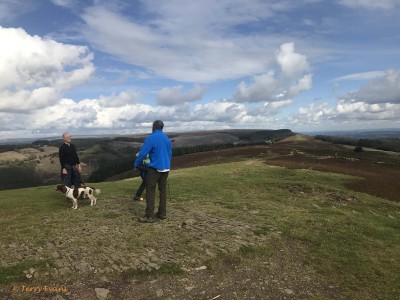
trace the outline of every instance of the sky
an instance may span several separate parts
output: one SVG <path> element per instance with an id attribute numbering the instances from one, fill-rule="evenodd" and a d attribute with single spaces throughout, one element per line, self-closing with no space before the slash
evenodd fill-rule
<path id="1" fill-rule="evenodd" d="M 60 136 L 66 131 L 74 135 L 87 135 L 132 134 L 149 132 L 153 121 L 160 119 L 165 123 L 165 132 L 231 129 L 290 129 L 295 132 L 368 129 L 400 128 L 400 0 L 199 0 L 0 0 L 0 139 Z"/>

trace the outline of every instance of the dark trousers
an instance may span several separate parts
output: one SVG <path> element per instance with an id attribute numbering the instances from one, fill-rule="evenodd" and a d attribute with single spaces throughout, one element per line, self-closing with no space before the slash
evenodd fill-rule
<path id="1" fill-rule="evenodd" d="M 73 184 L 75 188 L 77 188 L 81 187 L 81 182 L 80 175 L 77 169 L 76 165 L 65 165 L 67 172 L 67 174 L 62 174 L 61 172 L 61 177 L 62 181 L 66 186 L 71 187 Z"/>
<path id="2" fill-rule="evenodd" d="M 153 168 L 149 168 L 147 172 L 146 181 L 146 217 L 153 217 L 155 206 L 155 200 L 156 188 L 158 184 L 159 195 L 160 197 L 159 201 L 158 214 L 162 216 L 166 216 L 167 187 L 167 181 L 169 172 L 159 172 Z"/>
<path id="3" fill-rule="evenodd" d="M 139 198 L 142 194 L 146 187 L 146 182 L 147 168 L 146 170 L 142 170 L 140 171 L 140 175 L 142 179 L 141 185 L 139 187 L 136 193 L 136 197 L 138 197 Z"/>

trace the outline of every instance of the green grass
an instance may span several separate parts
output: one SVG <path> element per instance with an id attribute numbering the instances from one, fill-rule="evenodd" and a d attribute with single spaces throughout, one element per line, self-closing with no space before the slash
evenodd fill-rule
<path id="1" fill-rule="evenodd" d="M 400 204 L 349 190 L 344 185 L 355 177 L 307 170 L 295 170 L 269 166 L 257 160 L 246 161 L 172 171 L 169 180 L 172 201 L 168 204 L 171 209 L 188 211 L 187 219 L 194 212 L 251 225 L 252 233 L 257 236 L 267 236 L 278 232 L 286 239 L 302 244 L 305 250 L 300 259 L 319 273 L 327 281 L 341 287 L 346 298 L 351 299 L 399 299 L 400 292 Z M 99 208 L 92 209 L 86 204 L 74 212 L 61 196 L 53 191 L 53 187 L 41 187 L 0 192 L 0 244 L 10 244 L 25 241 L 39 246 L 56 237 L 55 228 L 65 232 L 71 222 L 83 227 L 89 221 L 98 223 L 98 227 L 111 226 L 122 219 L 129 226 L 140 226 L 131 224 L 132 213 L 143 213 L 129 211 L 129 206 L 135 187 L 131 181 L 111 182 L 93 184 L 102 190 L 98 202 Z M 186 233 L 172 234 L 159 223 L 155 225 L 132 229 L 123 239 L 127 241 L 127 249 L 141 249 L 154 239 L 165 240 L 169 247 L 174 247 L 174 253 L 187 255 L 196 258 L 201 256 L 193 241 L 196 237 Z M 236 264 L 256 256 L 274 256 L 276 251 L 268 245 L 246 245 L 230 253 L 219 252 L 214 258 L 203 261 L 211 268 L 218 260 Z M 159 270 L 125 270 L 124 277 L 156 275 L 181 275 L 182 267 L 177 261 L 162 265 Z M 28 265 L 0 266 L 0 282 L 7 283 L 24 279 L 19 274 Z M 93 243 L 94 248 L 110 244 L 115 237 L 101 237 Z M 111 207 L 101 209 L 102 198 L 120 204 L 119 208 Z M 78 248 L 87 242 L 82 235 L 82 242 L 79 238 L 74 241 Z M 226 239 L 235 233 L 226 231 Z M 177 242 L 169 245 L 168 240 Z"/>
<path id="2" fill-rule="evenodd" d="M 143 279 L 147 277 L 161 275 L 182 275 L 184 272 L 179 264 L 172 262 L 168 262 L 170 263 L 163 263 L 160 267 L 159 269 L 149 269 L 151 270 L 145 269 L 129 269 L 124 271 L 121 275 L 124 280 L 126 280 L 134 278 Z"/>
<path id="3" fill-rule="evenodd" d="M 283 232 L 286 237 L 305 243 L 309 250 L 307 262 L 328 278 L 336 282 L 345 289 L 351 298 L 366 299 L 372 297 L 378 299 L 396 299 L 400 294 L 400 283 L 399 279 L 400 269 L 400 220 L 400 204 L 348 190 L 343 186 L 346 181 L 351 180 L 350 176 L 306 170 L 292 170 L 264 165 L 260 162 L 250 162 L 230 164 L 219 166 L 182 170 L 178 178 L 174 177 L 174 185 L 188 192 L 179 195 L 179 200 L 190 202 L 190 206 L 229 218 L 237 218 L 260 226 L 253 232 L 258 235 L 270 232 L 272 226 Z M 188 194 L 190 189 L 201 198 L 201 202 L 195 201 Z M 256 215 L 245 213 L 257 209 L 260 213 Z M 191 180 L 182 180 L 185 176 Z"/>
<path id="4" fill-rule="evenodd" d="M 32 268 L 39 272 L 46 269 L 46 265 L 50 262 L 46 261 L 35 261 L 25 260 L 27 261 L 22 261 L 12 266 L 0 267 L 0 283 L 5 284 L 11 284 L 17 282 L 21 283 L 22 282 L 28 282 L 28 278 L 24 272 L 29 269 Z"/>

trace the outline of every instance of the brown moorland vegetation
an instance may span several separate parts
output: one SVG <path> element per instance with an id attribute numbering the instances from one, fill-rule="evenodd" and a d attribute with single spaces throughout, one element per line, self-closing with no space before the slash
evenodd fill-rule
<path id="1" fill-rule="evenodd" d="M 400 195 L 398 187 L 400 180 L 400 154 L 392 153 L 387 153 L 383 151 L 364 151 L 360 153 L 354 152 L 352 148 L 344 147 L 302 136 L 294 136 L 286 139 L 280 142 L 266 146 L 255 146 L 241 147 L 208 152 L 197 153 L 179 156 L 173 158 L 172 165 L 175 169 L 213 164 L 239 160 L 252 157 L 253 158 L 258 157 L 264 159 L 267 164 L 287 167 L 297 169 L 310 169 L 327 172 L 331 172 L 345 174 L 359 177 L 361 178 L 347 185 L 352 189 L 390 200 L 400 202 Z"/>

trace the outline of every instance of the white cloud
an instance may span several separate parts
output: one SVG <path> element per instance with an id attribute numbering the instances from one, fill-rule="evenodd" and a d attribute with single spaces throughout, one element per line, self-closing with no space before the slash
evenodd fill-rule
<path id="1" fill-rule="evenodd" d="M 23 135 L 34 136 L 59 136 L 67 130 L 75 135 L 84 134 L 106 134 L 110 133 L 125 134 L 143 132 L 148 132 L 152 122 L 157 119 L 163 120 L 168 126 L 168 131 L 175 130 L 179 131 L 190 130 L 229 128 L 259 128 L 265 126 L 272 128 L 283 125 L 272 118 L 274 112 L 279 106 L 286 105 L 285 101 L 273 103 L 263 112 L 256 114 L 249 113 L 247 108 L 244 104 L 231 102 L 226 100 L 215 101 L 208 103 L 195 105 L 192 109 L 186 105 L 166 107 L 162 106 L 156 107 L 144 104 L 126 104 L 118 106 L 103 106 L 98 99 L 85 99 L 77 103 L 71 99 L 62 99 L 57 103 L 37 111 L 16 114 L 0 112 L 0 138 L 6 138 L 12 131 L 14 137 Z"/>
<path id="2" fill-rule="evenodd" d="M 308 73 L 309 67 L 306 56 L 295 52 L 293 43 L 286 43 L 281 45 L 280 49 L 276 54 L 276 60 L 280 68 L 279 72 L 270 71 L 264 74 L 255 76 L 253 78 L 253 82 L 248 84 L 242 81 L 238 86 L 233 97 L 237 102 L 259 102 L 264 101 L 271 102 L 278 101 L 291 99 L 302 92 L 311 88 L 312 86 L 312 74 Z"/>
<path id="3" fill-rule="evenodd" d="M 280 85 L 278 81 L 275 77 L 275 73 L 271 71 L 263 75 L 253 76 L 253 83 L 247 84 L 242 81 L 238 86 L 235 93 L 234 98 L 238 101 L 254 102 L 267 101 L 274 101 L 275 94 L 279 92 Z"/>
<path id="4" fill-rule="evenodd" d="M 385 117 L 394 122 L 399 110 L 399 70 L 360 72 L 364 70 L 376 70 L 367 63 L 379 57 L 376 67 L 383 70 L 393 65 L 398 53 L 395 43 L 399 33 L 393 30 L 397 20 L 391 12 L 396 12 L 398 1 L 338 0 L 326 7 L 324 0 L 250 0 L 190 1 L 174 0 L 104 1 L 51 0 L 38 3 L 33 0 L 2 0 L 0 4 L 0 19 L 4 24 L 25 25 L 28 32 L 44 36 L 31 36 L 22 29 L 0 28 L 1 45 L 0 58 L 0 135 L 25 133 L 56 132 L 58 136 L 68 127 L 79 133 L 135 132 L 148 129 L 154 119 L 163 119 L 177 130 L 240 127 L 288 127 L 292 124 L 329 124 L 336 125 L 357 120 L 371 124 Z M 285 118 L 299 101 L 298 96 L 314 87 L 315 80 L 319 85 L 300 100 L 331 98 L 331 89 L 323 84 L 330 82 L 341 86 L 343 95 L 337 104 L 312 105 L 301 109 L 289 121 Z M 87 86 L 75 88 L 93 76 L 93 61 L 97 63 L 101 72 Z M 364 24 L 368 29 L 368 36 L 364 36 L 362 30 L 353 24 Z M 35 14 L 22 16 L 34 4 L 37 10 Z M 354 91 L 359 80 L 371 81 Z M 87 47 L 67 45 L 65 41 L 70 41 Z M 88 47 L 97 51 L 95 61 Z M 232 96 L 230 100 L 205 101 Z M 140 103 L 139 100 L 151 101 L 152 105 Z M 349 74 L 332 80 L 338 74 Z M 50 17 L 37 20 L 46 13 Z M 76 99 L 62 99 L 67 95 Z M 376 15 L 372 9 L 379 9 Z M 301 14 L 307 10 L 309 15 Z"/>
<path id="5" fill-rule="evenodd" d="M 290 97 L 294 97 L 298 95 L 302 92 L 308 90 L 312 88 L 312 74 L 306 74 L 301 78 L 293 85 L 289 87 L 288 96 Z"/>
<path id="6" fill-rule="evenodd" d="M 156 95 L 156 99 L 158 104 L 168 106 L 189 102 L 193 102 L 202 99 L 205 88 L 198 85 L 194 86 L 191 90 L 185 93 L 183 90 L 183 86 L 179 86 L 169 87 L 161 89 Z"/>
<path id="7" fill-rule="evenodd" d="M 309 107 L 304 108 L 300 108 L 298 114 L 296 115 L 296 119 L 303 123 L 323 123 L 323 122 L 336 117 L 336 111 L 328 105 L 326 103 L 318 105 L 317 105 L 313 103 L 308 106 Z"/>
<path id="8" fill-rule="evenodd" d="M 304 18 L 306 19 L 302 19 L 302 23 L 305 25 L 309 26 L 313 26 L 317 24 L 314 23 L 316 22 L 310 19 Z"/>
<path id="9" fill-rule="evenodd" d="M 98 5 L 86 9 L 82 18 L 86 25 L 81 30 L 86 40 L 98 50 L 110 54 L 127 63 L 145 68 L 155 75 L 172 79 L 183 82 L 209 83 L 216 80 L 235 79 L 245 76 L 266 73 L 271 67 L 269 59 L 274 56 L 274 49 L 289 39 L 283 35 L 272 35 L 267 36 L 258 34 L 247 35 L 234 29 L 238 26 L 265 21 L 276 12 L 291 10 L 295 5 L 289 2 L 274 2 L 256 1 L 246 2 L 234 0 L 224 1 L 198 1 L 183 5 L 181 1 L 162 1 L 154 0 L 143 2 L 139 8 L 147 8 L 151 14 L 145 19 L 129 18 L 124 14 L 116 9 Z M 289 44 L 283 50 L 282 64 L 284 72 L 293 72 L 304 67 L 304 56 L 294 53 Z M 147 14 L 146 10 L 138 13 Z"/>
<path id="10" fill-rule="evenodd" d="M 369 80 L 377 78 L 375 77 L 380 77 L 384 75 L 386 73 L 383 71 L 370 71 L 372 72 L 367 72 L 352 74 L 347 75 L 343 76 L 333 79 L 333 81 L 356 80 Z"/>
<path id="11" fill-rule="evenodd" d="M 247 112 L 248 116 L 263 118 L 264 120 L 266 119 L 264 118 L 271 117 L 277 114 L 280 109 L 289 105 L 293 103 L 293 100 L 289 99 L 285 100 L 272 102 L 265 102 L 265 103 L 254 108 L 255 109 L 251 109 Z"/>
<path id="12" fill-rule="evenodd" d="M 362 87 L 358 91 L 347 93 L 340 98 L 349 102 L 355 102 L 378 103 L 400 103 L 400 70 L 388 70 L 384 72 L 383 76 L 381 76 L 372 80 Z"/>
<path id="13" fill-rule="evenodd" d="M 279 50 L 276 55 L 276 59 L 279 64 L 281 68 L 282 74 L 287 77 L 290 78 L 296 77 L 308 71 L 309 67 L 306 56 L 295 52 L 293 43 L 286 43 L 281 45 Z"/>
<path id="14" fill-rule="evenodd" d="M 30 36 L 23 29 L 7 28 L 0 27 L 0 44 L 8 46 L 0 47 L 0 88 L 0 111 L 24 112 L 24 111 L 40 109 L 57 102 L 62 94 L 66 91 L 88 80 L 94 71 L 94 67 L 91 61 L 93 57 L 88 51 L 86 47 L 62 44 L 51 40 L 46 40 L 36 36 Z"/>
<path id="15" fill-rule="evenodd" d="M 209 103 L 196 105 L 193 110 L 188 117 L 187 120 L 204 121 L 230 122 L 235 123 L 239 121 L 247 114 L 246 111 L 247 110 L 243 104 L 234 103 L 227 101 L 214 101 Z"/>
<path id="16" fill-rule="evenodd" d="M 318 104 L 313 103 L 306 107 L 300 108 L 298 112 L 292 115 L 288 118 L 287 123 L 293 128 L 304 128 L 318 130 L 331 130 L 335 129 L 346 130 L 353 128 L 363 129 L 370 128 L 376 128 L 377 125 L 382 128 L 390 128 L 400 126 L 400 121 L 398 117 L 400 114 L 400 104 L 391 104 L 387 103 L 381 104 L 371 104 L 360 102 L 348 103 L 344 101 L 338 101 L 337 105 L 333 107 L 326 103 Z"/>
<path id="17" fill-rule="evenodd" d="M 28 0 L 23 1 L 17 0 L 2 0 L 0 3 L 0 21 L 9 21 L 15 18 L 16 16 L 21 15 L 29 11 L 34 9 L 37 4 L 36 1 Z"/>
<path id="18" fill-rule="evenodd" d="M 171 0 L 167 1 L 159 0 L 147 0 L 142 2 L 150 10 L 155 12 L 159 17 L 154 24 L 164 29 L 169 32 L 177 33 L 189 36 L 194 32 L 203 34 L 212 31 L 217 35 L 229 28 L 233 26 L 255 22 L 273 17 L 276 12 L 281 12 L 290 10 L 294 8 L 297 4 L 286 0 L 277 2 L 269 0 L 255 0 L 251 1 L 233 0 L 225 0 L 215 1 L 211 0 L 195 1 L 190 2 L 179 0 Z"/>
<path id="19" fill-rule="evenodd" d="M 114 94 L 110 96 L 100 96 L 99 99 L 99 105 L 103 107 L 113 107 L 122 106 L 126 104 L 134 104 L 139 100 L 141 96 L 140 92 L 136 91 L 123 91 L 118 94 Z"/>
<path id="20" fill-rule="evenodd" d="M 52 3 L 59 6 L 68 8 L 73 7 L 77 4 L 77 1 L 75 0 L 51 0 Z"/>
<path id="21" fill-rule="evenodd" d="M 355 119 L 362 120 L 383 120 L 381 119 L 390 120 L 397 120 L 400 112 L 400 104 L 392 104 L 388 103 L 378 104 L 371 104 L 360 102 L 348 103 L 344 101 L 339 101 L 336 107 L 336 111 L 341 115 L 341 118 Z"/>
<path id="22" fill-rule="evenodd" d="M 345 6 L 347 6 L 353 8 L 357 8 L 378 9 L 387 9 L 385 10 L 393 9 L 400 4 L 398 0 L 378 0 L 380 1 L 374 0 L 339 0 L 338 4 L 339 3 Z"/>

